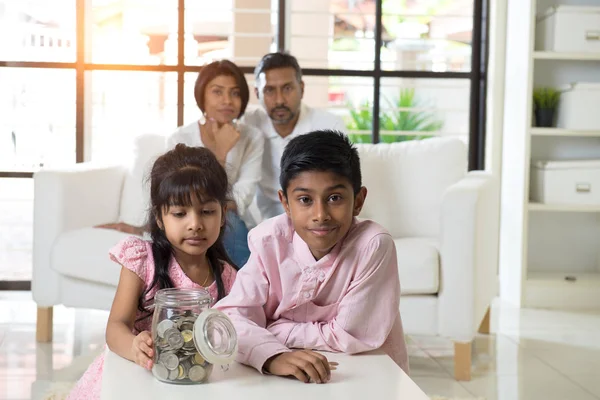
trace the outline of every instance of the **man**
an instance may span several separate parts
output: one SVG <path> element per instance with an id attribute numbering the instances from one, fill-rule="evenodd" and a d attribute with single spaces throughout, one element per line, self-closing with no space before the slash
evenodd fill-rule
<path id="1" fill-rule="evenodd" d="M 257 194 L 257 204 L 263 219 L 271 218 L 284 212 L 278 198 L 280 167 L 280 161 L 284 148 L 291 139 L 299 135 L 318 130 L 335 130 L 346 132 L 345 124 L 341 118 L 323 110 L 311 108 L 302 103 L 304 91 L 304 83 L 302 79 L 302 72 L 296 58 L 286 53 L 271 53 L 264 56 L 255 69 L 255 93 L 262 106 L 246 112 L 244 119 L 246 123 L 259 129 L 265 136 L 265 150 L 263 156 L 262 176 Z"/>

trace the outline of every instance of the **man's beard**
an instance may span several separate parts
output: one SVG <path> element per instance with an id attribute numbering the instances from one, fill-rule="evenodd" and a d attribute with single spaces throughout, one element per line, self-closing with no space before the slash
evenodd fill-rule
<path id="1" fill-rule="evenodd" d="M 291 111 L 291 109 L 285 106 L 277 106 L 271 110 L 270 115 L 269 115 L 274 124 L 286 124 L 290 122 L 294 119 L 296 114 Z M 281 119 L 275 117 L 275 113 L 278 111 L 283 111 L 281 110 L 287 111 L 289 116 L 287 118 Z"/>

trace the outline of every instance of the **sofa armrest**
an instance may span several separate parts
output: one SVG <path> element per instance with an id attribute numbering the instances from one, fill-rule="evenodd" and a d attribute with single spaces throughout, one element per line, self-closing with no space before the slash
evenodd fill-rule
<path id="1" fill-rule="evenodd" d="M 462 342 L 472 341 L 492 299 L 498 294 L 498 269 L 499 187 L 497 179 L 489 173 L 474 170 L 464 178 L 447 189 L 442 202 L 440 251 L 441 257 L 441 282 L 439 296 L 439 308 L 438 323 L 440 335 Z"/>
<path id="2" fill-rule="evenodd" d="M 81 163 L 65 169 L 45 169 L 34 174 L 34 223 L 32 291 L 34 299 L 39 306 L 53 306 L 59 296 L 59 278 L 57 273 L 51 269 L 50 261 L 52 248 L 58 236 L 64 232 L 85 227 L 90 227 L 101 223 L 116 222 L 118 218 L 121 194 L 125 173 L 124 166 L 101 167 L 88 163 Z"/>

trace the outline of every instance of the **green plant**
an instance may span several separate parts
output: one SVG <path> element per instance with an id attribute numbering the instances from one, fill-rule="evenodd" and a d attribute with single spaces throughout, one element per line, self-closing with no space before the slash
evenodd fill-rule
<path id="1" fill-rule="evenodd" d="M 547 87 L 542 88 L 536 88 L 533 93 L 533 97 L 534 105 L 536 109 L 555 109 L 559 102 L 561 92 L 553 88 Z"/>
<path id="2" fill-rule="evenodd" d="M 402 89 L 395 103 L 390 102 L 387 98 L 383 98 L 388 107 L 392 111 L 380 113 L 379 121 L 380 129 L 384 131 L 423 132 L 431 132 L 439 130 L 443 126 L 443 122 L 437 119 L 433 113 L 424 111 L 408 111 L 407 109 L 418 107 L 419 103 L 416 101 L 414 88 Z M 347 124 L 348 130 L 359 130 L 368 131 L 372 130 L 372 123 L 373 119 L 371 101 L 364 101 L 357 110 L 350 103 L 349 106 L 351 119 Z M 387 143 L 425 139 L 433 136 L 420 134 L 410 135 L 380 134 L 380 142 Z M 371 143 L 371 134 L 350 134 L 349 136 L 352 141 L 356 143 Z"/>

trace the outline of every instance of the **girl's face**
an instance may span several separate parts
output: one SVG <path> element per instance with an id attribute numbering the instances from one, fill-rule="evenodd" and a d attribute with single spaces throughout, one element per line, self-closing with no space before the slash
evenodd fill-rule
<path id="1" fill-rule="evenodd" d="M 205 202 L 201 202 L 193 195 L 191 206 L 173 206 L 163 209 L 162 214 L 162 224 L 167 238 L 173 247 L 176 256 L 189 257 L 204 256 L 206 252 L 217 240 L 219 236 L 221 227 L 223 226 L 225 221 L 223 208 L 219 202 L 215 200 Z"/>
<path id="2" fill-rule="evenodd" d="M 204 111 L 207 117 L 215 119 L 220 124 L 231 123 L 233 119 L 238 118 L 241 108 L 241 102 L 240 89 L 237 82 L 233 76 L 221 75 L 210 81 L 206 86 L 204 96 Z"/>

